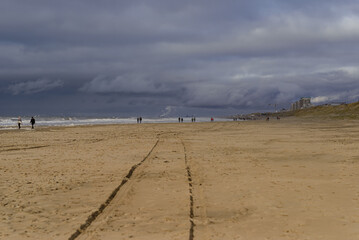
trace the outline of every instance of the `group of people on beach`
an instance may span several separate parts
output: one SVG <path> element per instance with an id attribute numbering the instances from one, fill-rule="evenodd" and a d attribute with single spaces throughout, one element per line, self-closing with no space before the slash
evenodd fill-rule
<path id="1" fill-rule="evenodd" d="M 178 120 L 179 123 L 184 122 L 184 119 L 181 117 L 179 117 Z M 191 122 L 196 122 L 196 118 L 194 117 L 192 117 L 191 120 Z M 213 116 L 212 118 L 211 116 L 211 122 L 215 121 L 214 120 Z"/>
<path id="2" fill-rule="evenodd" d="M 137 123 L 142 123 L 142 117 L 138 117 L 137 119 Z"/>
<path id="3" fill-rule="evenodd" d="M 21 117 L 19 115 L 18 120 L 18 128 L 21 129 L 22 121 Z M 34 129 L 35 122 L 35 118 L 33 117 L 32 116 L 30 122 L 32 126 L 32 129 Z"/>
<path id="4" fill-rule="evenodd" d="M 267 116 L 266 121 L 269 121 L 271 119 L 268 117 Z M 280 120 L 280 117 L 278 116 L 275 118 L 278 120 Z"/>
<path id="5" fill-rule="evenodd" d="M 178 120 L 179 123 L 184 122 L 184 119 L 181 117 L 179 117 Z M 191 120 L 191 122 L 196 122 L 196 118 L 194 117 L 192 117 Z"/>

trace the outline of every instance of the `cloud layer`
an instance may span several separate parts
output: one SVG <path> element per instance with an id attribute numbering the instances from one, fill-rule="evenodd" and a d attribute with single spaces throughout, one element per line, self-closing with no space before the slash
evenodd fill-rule
<path id="1" fill-rule="evenodd" d="M 357 56 L 359 36 L 359 2 L 352 0 L 337 1 L 331 0 L 306 1 L 264 0 L 244 1 L 225 0 L 189 1 L 171 2 L 163 0 L 131 1 L 63 1 L 54 3 L 42 0 L 28 2 L 13 0 L 5 0 L 0 3 L 0 87 L 3 95 L 0 99 L 14 110 L 21 102 L 28 102 L 29 98 L 35 99 L 38 94 L 47 99 L 48 105 L 37 103 L 45 111 L 50 111 L 52 106 L 72 100 L 71 112 L 95 112 L 102 111 L 135 114 L 144 112 L 149 115 L 193 113 L 210 114 L 226 114 L 271 109 L 268 105 L 276 103 L 282 107 L 289 107 L 290 102 L 304 96 L 312 97 L 318 103 L 329 101 L 353 101 L 359 98 L 359 60 Z M 63 106 L 63 111 L 71 110 Z M 5 113 L 9 108 L 2 107 Z"/>
<path id="2" fill-rule="evenodd" d="M 21 83 L 11 84 L 8 88 L 8 89 L 13 95 L 26 94 L 33 94 L 37 93 L 51 90 L 55 88 L 61 87 L 63 85 L 63 81 L 57 80 L 53 81 L 45 79 L 39 79 L 34 81 L 19 82 Z"/>

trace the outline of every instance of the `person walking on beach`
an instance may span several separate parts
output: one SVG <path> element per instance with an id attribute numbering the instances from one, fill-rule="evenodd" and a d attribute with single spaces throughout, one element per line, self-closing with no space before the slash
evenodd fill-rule
<path id="1" fill-rule="evenodd" d="M 21 128 L 22 120 L 20 116 L 18 118 L 18 128 L 20 129 Z"/>
<path id="2" fill-rule="evenodd" d="M 32 125 L 32 129 L 34 129 L 35 120 L 33 116 L 30 121 L 31 125 Z"/>

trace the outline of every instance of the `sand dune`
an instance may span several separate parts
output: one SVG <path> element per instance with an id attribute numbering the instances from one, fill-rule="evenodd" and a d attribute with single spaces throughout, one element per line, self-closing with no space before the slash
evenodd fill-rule
<path id="1" fill-rule="evenodd" d="M 226 122 L 171 124 L 152 124 L 78 127 L 39 128 L 34 131 L 2 131 L 0 146 L 0 239 L 68 239 L 72 237 L 78 239 L 294 239 L 359 239 L 359 121 L 322 121 L 290 119 L 283 119 L 279 121 Z"/>

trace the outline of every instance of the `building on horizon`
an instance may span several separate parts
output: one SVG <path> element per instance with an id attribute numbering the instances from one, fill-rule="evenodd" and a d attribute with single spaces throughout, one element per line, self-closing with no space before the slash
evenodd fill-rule
<path id="1" fill-rule="evenodd" d="M 302 109 L 309 108 L 313 106 L 311 102 L 311 98 L 306 97 L 302 97 L 301 99 L 291 104 L 291 111 L 294 111 Z"/>

